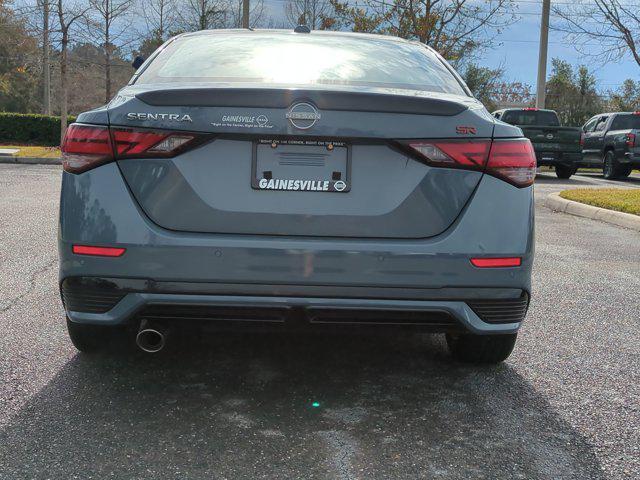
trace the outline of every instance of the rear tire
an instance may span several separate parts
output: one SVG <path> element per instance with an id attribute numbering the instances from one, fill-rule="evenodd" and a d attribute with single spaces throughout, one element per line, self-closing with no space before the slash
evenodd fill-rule
<path id="1" fill-rule="evenodd" d="M 605 153 L 603 168 L 603 177 L 606 179 L 615 179 L 619 176 L 620 172 L 619 173 L 620 168 L 616 160 L 614 151 L 610 150 Z"/>
<path id="2" fill-rule="evenodd" d="M 467 363 L 480 364 L 497 364 L 507 359 L 513 350 L 517 337 L 517 333 L 512 334 L 490 335 L 459 334 L 461 335 L 447 334 L 446 337 L 447 345 L 450 353 L 454 359 Z"/>
<path id="3" fill-rule="evenodd" d="M 577 169 L 577 168 L 573 167 L 569 167 L 564 165 L 556 165 L 555 168 L 555 172 L 557 177 L 561 179 L 567 179 L 571 177 L 572 175 L 576 173 Z"/>
<path id="4" fill-rule="evenodd" d="M 120 328 L 112 326 L 90 325 L 76 323 L 67 318 L 67 328 L 70 339 L 76 349 L 84 353 L 95 353 L 108 350 L 113 345 L 118 338 L 121 332 Z"/>

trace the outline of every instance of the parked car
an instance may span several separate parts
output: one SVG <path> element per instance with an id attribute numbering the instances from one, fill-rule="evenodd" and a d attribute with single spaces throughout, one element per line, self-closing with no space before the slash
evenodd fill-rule
<path id="1" fill-rule="evenodd" d="M 539 166 L 549 166 L 554 167 L 558 178 L 566 179 L 571 177 L 582 163 L 582 136 L 580 127 L 561 127 L 556 111 L 533 108 L 509 108 L 493 112 L 494 116 L 502 121 L 520 127 L 526 137 L 530 139 L 536 153 L 537 162 Z"/>
<path id="2" fill-rule="evenodd" d="M 454 69 L 432 49 L 420 43 L 385 36 L 299 30 L 293 31 L 214 30 L 179 35 L 157 50 L 109 105 L 83 114 L 69 128 L 63 143 L 63 172 L 59 229 L 60 287 L 70 338 L 80 351 L 95 352 L 129 327 L 140 348 L 153 353 L 162 349 L 169 331 L 197 322 L 316 330 L 320 328 L 418 329 L 445 333 L 453 357 L 470 362 L 501 362 L 511 353 L 529 304 L 534 247 L 533 186 L 536 167 L 534 150 L 518 128 L 496 121 L 473 96 Z"/>
<path id="3" fill-rule="evenodd" d="M 640 122 L 640 112 L 618 112 L 595 115 L 583 126 L 584 138 L 583 156 L 585 163 L 592 167 L 602 168 L 604 177 L 608 179 L 623 178 L 628 176 L 634 168 L 640 168 Z"/>

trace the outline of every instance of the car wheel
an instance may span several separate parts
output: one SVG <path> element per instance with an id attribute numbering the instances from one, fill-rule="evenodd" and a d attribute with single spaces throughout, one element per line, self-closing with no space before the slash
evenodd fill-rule
<path id="1" fill-rule="evenodd" d="M 512 334 L 488 335 L 460 334 L 446 334 L 446 340 L 449 351 L 454 359 L 467 363 L 482 364 L 497 364 L 507 359 L 513 350 L 517 337 L 517 333 Z"/>
<path id="2" fill-rule="evenodd" d="M 605 179 L 614 179 L 618 176 L 618 172 L 617 163 L 615 159 L 615 155 L 613 151 L 610 150 L 606 152 L 603 165 L 603 175 Z"/>
<path id="3" fill-rule="evenodd" d="M 555 172 L 557 177 L 561 179 L 567 179 L 571 177 L 572 175 L 576 173 L 577 169 L 574 167 L 569 167 L 565 165 L 556 165 L 555 168 Z"/>
<path id="4" fill-rule="evenodd" d="M 108 350 L 112 346 L 122 330 L 121 328 L 112 326 L 89 325 L 76 323 L 67 318 L 67 329 L 71 341 L 77 350 L 86 353 L 94 353 Z"/>

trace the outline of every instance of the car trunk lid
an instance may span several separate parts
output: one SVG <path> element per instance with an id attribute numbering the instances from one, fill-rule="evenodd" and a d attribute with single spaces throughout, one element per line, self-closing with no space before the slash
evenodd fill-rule
<path id="1" fill-rule="evenodd" d="M 451 168 L 433 168 L 406 151 L 399 141 L 406 139 L 453 138 L 463 140 L 492 137 L 493 121 L 473 99 L 445 94 L 398 94 L 378 89 L 363 92 L 256 88 L 207 88 L 197 87 L 125 92 L 110 107 L 110 127 L 189 132 L 207 137 L 205 143 L 169 158 L 131 158 L 117 162 L 132 193 L 150 219 L 162 227 L 183 232 L 381 238 L 424 238 L 440 234 L 453 223 L 471 197 L 483 172 Z"/>

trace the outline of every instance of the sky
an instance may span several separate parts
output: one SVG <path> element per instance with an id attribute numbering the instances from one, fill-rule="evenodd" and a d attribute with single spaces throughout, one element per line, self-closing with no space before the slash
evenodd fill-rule
<path id="1" fill-rule="evenodd" d="M 542 2 L 535 0 L 517 0 L 519 17 L 517 21 L 499 33 L 495 39 L 494 47 L 483 52 L 476 63 L 492 68 L 503 68 L 505 72 L 505 80 L 522 82 L 530 85 L 534 93 L 536 83 Z M 627 77 L 640 81 L 640 68 L 632 59 L 627 58 L 618 63 L 610 63 L 604 66 L 596 62 L 590 57 L 584 57 L 565 41 L 561 32 L 551 30 L 549 37 L 548 62 L 547 71 L 550 74 L 552 58 L 557 57 L 574 65 L 586 64 L 598 80 L 598 89 L 603 93 L 607 90 L 615 90 Z M 284 0 L 265 0 L 266 14 L 275 20 L 284 17 Z"/>
<path id="2" fill-rule="evenodd" d="M 541 5 L 529 4 L 518 9 L 521 15 L 519 20 L 499 34 L 496 40 L 497 46 L 484 54 L 485 66 L 496 67 L 502 66 L 505 70 L 505 76 L 508 80 L 521 81 L 529 84 L 535 89 L 539 49 Z M 598 80 L 598 89 L 603 90 L 616 89 L 627 77 L 640 81 L 640 67 L 630 58 L 626 58 L 618 63 L 610 63 L 604 66 L 596 62 L 590 57 L 583 56 L 565 41 L 561 32 L 551 30 L 549 36 L 548 59 L 547 72 L 550 73 L 552 58 L 557 57 L 567 61 L 573 65 L 586 64 Z M 596 50 L 597 44 L 590 48 Z"/>

